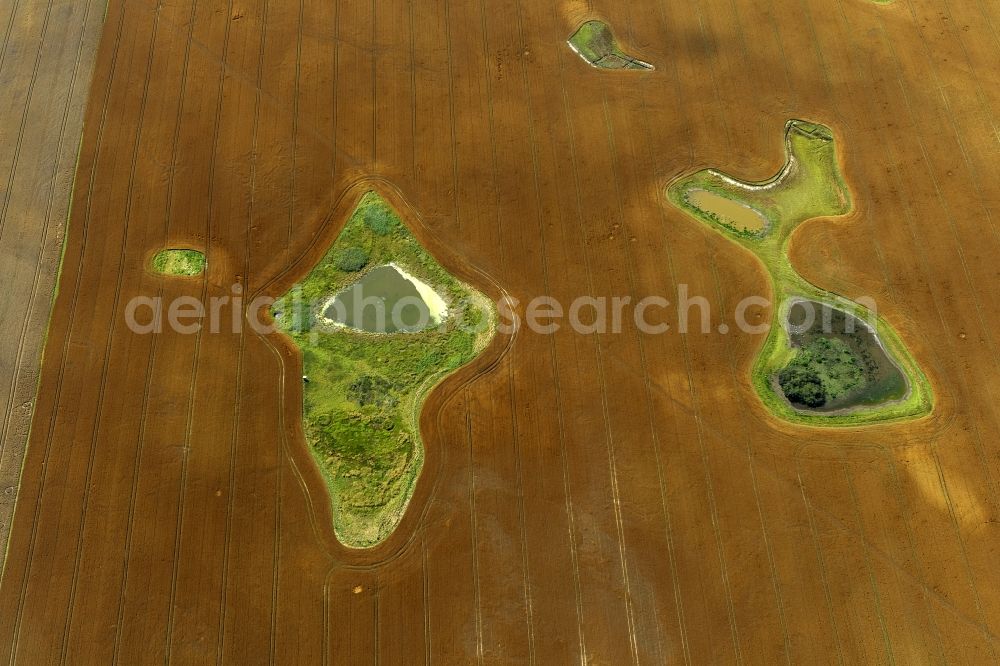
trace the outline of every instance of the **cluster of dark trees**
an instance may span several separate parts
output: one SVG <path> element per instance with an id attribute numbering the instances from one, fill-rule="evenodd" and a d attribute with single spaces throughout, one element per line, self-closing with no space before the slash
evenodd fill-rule
<path id="1" fill-rule="evenodd" d="M 849 346 L 840 339 L 821 337 L 812 340 L 778 375 L 778 380 L 784 394 L 791 402 L 813 408 L 822 406 L 831 400 L 836 399 L 866 383 L 866 368 Z"/>
<path id="2" fill-rule="evenodd" d="M 816 408 L 825 405 L 828 399 L 823 383 L 819 375 L 810 367 L 796 364 L 792 364 L 781 371 L 778 377 L 779 383 L 787 399 L 793 403 L 804 405 L 811 408 Z"/>

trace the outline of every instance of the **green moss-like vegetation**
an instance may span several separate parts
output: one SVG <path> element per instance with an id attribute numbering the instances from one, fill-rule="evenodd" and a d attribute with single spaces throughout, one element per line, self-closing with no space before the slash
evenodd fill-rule
<path id="1" fill-rule="evenodd" d="M 380 236 L 386 236 L 399 230 L 400 226 L 400 221 L 391 210 L 378 206 L 370 206 L 365 210 L 363 219 L 366 226 L 374 233 Z"/>
<path id="2" fill-rule="evenodd" d="M 369 259 L 368 253 L 363 249 L 359 247 L 348 247 L 338 252 L 335 259 L 335 263 L 338 270 L 348 273 L 354 273 L 360 271 L 368 265 Z"/>
<path id="3" fill-rule="evenodd" d="M 187 249 L 167 249 L 157 253 L 152 260 L 152 267 L 155 272 L 166 275 L 177 276 L 196 276 L 203 273 L 206 263 L 205 255 L 201 252 Z"/>
<path id="4" fill-rule="evenodd" d="M 668 187 L 667 196 L 674 205 L 750 251 L 760 259 L 770 274 L 777 310 L 767 339 L 753 369 L 753 382 L 759 396 L 774 413 L 790 421 L 812 425 L 847 426 L 923 416 L 931 410 L 933 398 L 929 382 L 892 327 L 859 304 L 821 289 L 809 283 L 792 267 L 787 252 L 790 236 L 797 226 L 811 218 L 844 215 L 852 209 L 850 193 L 840 171 L 834 137 L 830 129 L 822 125 L 798 120 L 787 122 L 785 136 L 787 160 L 782 170 L 771 179 L 757 183 L 743 182 L 711 168 L 678 178 Z M 785 379 L 797 378 L 805 395 L 818 384 L 828 392 L 833 383 L 804 375 L 802 369 L 816 366 L 809 358 L 797 359 L 806 351 L 793 348 L 782 323 L 787 321 L 792 301 L 798 298 L 829 304 L 871 325 L 879 339 L 905 375 L 910 389 L 903 399 L 839 412 L 822 413 L 797 410 L 776 387 L 780 382 L 779 372 L 790 367 Z M 768 220 L 765 230 L 754 232 L 736 228 L 711 212 L 700 209 L 691 203 L 688 192 L 699 189 L 710 191 L 758 211 Z"/>
<path id="5" fill-rule="evenodd" d="M 571 46 L 582 58 L 595 67 L 609 69 L 651 70 L 654 66 L 628 55 L 621 50 L 609 26 L 601 21 L 593 20 L 585 23 L 572 35 L 568 41 Z"/>
<path id="6" fill-rule="evenodd" d="M 838 339 L 821 337 L 816 339 L 798 353 L 778 375 L 780 385 L 786 397 L 792 402 L 814 408 L 823 406 L 827 403 L 861 387 L 866 383 L 865 372 L 857 358 L 847 344 Z"/>
<path id="7" fill-rule="evenodd" d="M 379 196 L 371 192 L 364 197 L 331 249 L 300 285 L 272 306 L 276 321 L 301 349 L 307 380 L 304 385 L 304 428 L 307 440 L 326 479 L 331 494 L 335 530 L 342 543 L 352 547 L 370 547 L 384 540 L 398 524 L 413 492 L 424 458 L 418 421 L 424 399 L 440 380 L 477 356 L 493 336 L 495 314 L 488 298 L 453 277 L 423 249 L 391 207 Z M 323 310 L 333 296 L 359 279 L 358 262 L 342 263 L 346 251 L 362 249 L 367 269 L 393 262 L 437 291 L 448 302 L 448 316 L 441 325 L 416 333 L 374 334 L 331 325 L 323 316 Z"/>

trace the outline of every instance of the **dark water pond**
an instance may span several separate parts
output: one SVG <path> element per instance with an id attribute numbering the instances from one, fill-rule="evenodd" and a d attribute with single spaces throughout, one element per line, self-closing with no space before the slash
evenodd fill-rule
<path id="1" fill-rule="evenodd" d="M 805 350 L 818 341 L 839 341 L 838 348 L 847 348 L 860 370 L 861 380 L 859 385 L 843 394 L 828 400 L 823 405 L 810 407 L 791 401 L 796 408 L 817 412 L 829 412 L 860 407 L 870 407 L 901 399 L 907 394 L 908 383 L 904 374 L 880 343 L 874 330 L 858 318 L 828 304 L 807 300 L 798 300 L 790 307 L 786 329 L 793 347 Z"/>

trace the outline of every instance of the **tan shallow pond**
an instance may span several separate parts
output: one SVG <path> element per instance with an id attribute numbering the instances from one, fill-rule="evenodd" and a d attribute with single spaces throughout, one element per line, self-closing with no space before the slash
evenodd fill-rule
<path id="1" fill-rule="evenodd" d="M 725 222 L 729 223 L 738 228 L 755 232 L 764 230 L 767 226 L 767 220 L 762 214 L 755 210 L 707 190 L 693 189 L 686 194 L 690 203 L 703 211 L 715 214 Z"/>

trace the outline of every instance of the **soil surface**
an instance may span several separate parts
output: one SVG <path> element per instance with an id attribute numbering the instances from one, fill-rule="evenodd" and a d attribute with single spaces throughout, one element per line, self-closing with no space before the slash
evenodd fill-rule
<path id="1" fill-rule="evenodd" d="M 85 105 L 101 33 L 104 3 L 98 0 L 21 0 L 0 5 L 0 89 L 4 90 L 0 104 L 0 561 L 5 551 L 35 402 L 41 356 L 50 314 L 83 127 Z"/>
<path id="2" fill-rule="evenodd" d="M 92 88 L 63 269 L 0 596 L 0 659 L 27 663 L 424 663 L 776 663 L 993 662 L 1000 651 L 1000 514 L 1000 339 L 998 127 L 1000 4 L 993 2 L 818 0 L 643 0 L 603 5 L 609 25 L 659 67 L 641 77 L 604 75 L 581 65 L 564 40 L 580 20 L 580 4 L 492 0 L 413 3 L 116 0 L 111 3 Z M 250 331 L 136 336 L 124 325 L 123 309 L 135 296 L 281 295 L 312 269 L 367 188 L 379 187 L 448 271 L 496 298 L 552 295 L 569 304 L 578 295 L 676 298 L 679 283 L 710 300 L 718 323 L 746 296 L 768 294 L 767 277 L 746 252 L 669 205 L 662 194 L 671 176 L 718 164 L 747 179 L 777 172 L 785 157 L 778 136 L 787 118 L 812 118 L 835 129 L 857 212 L 837 222 L 811 221 L 793 237 L 793 262 L 809 281 L 838 294 L 871 294 L 931 378 L 937 398 L 933 415 L 915 422 L 833 431 L 788 425 L 772 417 L 754 395 L 749 369 L 764 339 L 757 335 L 607 334 L 500 335 L 484 355 L 433 391 L 422 415 L 426 467 L 401 527 L 375 550 L 349 550 L 334 540 L 325 487 L 303 440 L 301 359 L 286 338 Z M 145 271 L 147 253 L 162 247 L 205 247 L 209 263 L 203 280 L 167 280 Z M 47 183 L 54 153 L 72 162 L 73 141 L 57 152 L 42 132 L 22 152 L 23 159 L 48 157 L 34 183 Z M 37 239 L 23 255 L 31 275 L 39 263 Z"/>

